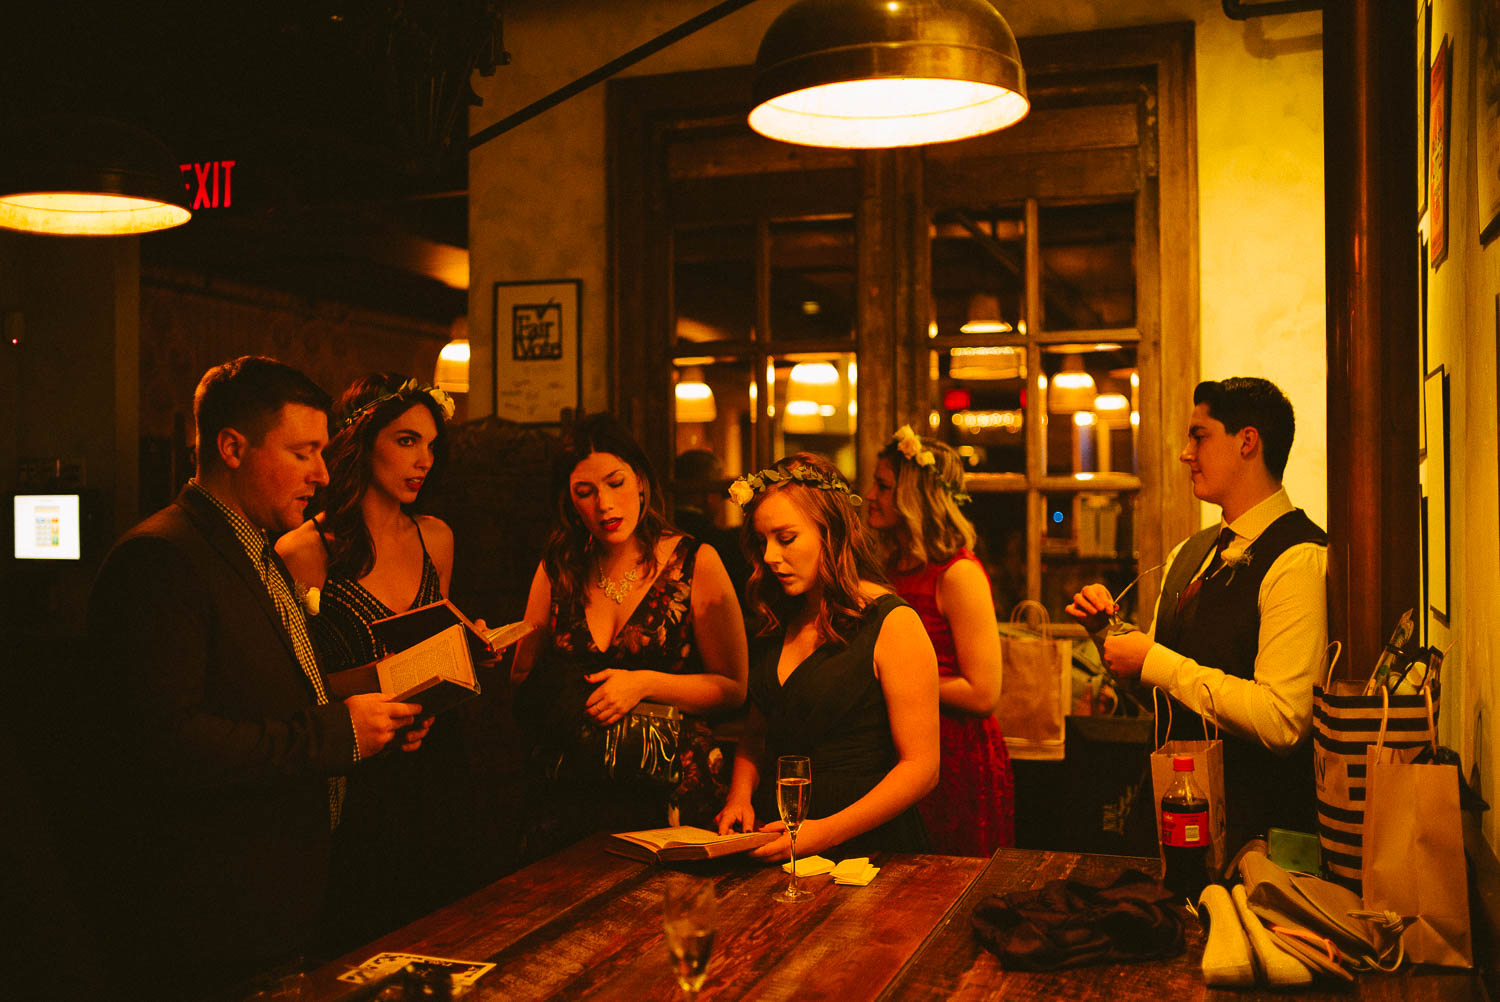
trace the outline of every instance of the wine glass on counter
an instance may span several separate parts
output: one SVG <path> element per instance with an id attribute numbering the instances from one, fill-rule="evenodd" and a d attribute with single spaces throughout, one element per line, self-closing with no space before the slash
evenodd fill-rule
<path id="1" fill-rule="evenodd" d="M 799 889 L 796 868 L 796 841 L 798 832 L 810 809 L 811 787 L 811 760 L 804 756 L 779 756 L 778 761 L 777 790 L 777 800 L 779 812 L 789 834 L 791 845 L 791 880 L 786 890 L 776 896 L 777 900 L 788 902 L 796 902 L 812 897 L 811 893 Z"/>
<path id="2" fill-rule="evenodd" d="M 705 980 L 716 930 L 716 899 L 713 881 L 670 872 L 666 877 L 664 901 L 664 930 L 670 958 L 678 983 L 688 1000 L 695 1000 Z"/>

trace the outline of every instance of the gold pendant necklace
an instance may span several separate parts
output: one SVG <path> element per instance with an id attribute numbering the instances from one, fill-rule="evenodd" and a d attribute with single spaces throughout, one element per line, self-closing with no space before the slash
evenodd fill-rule
<path id="1" fill-rule="evenodd" d="M 597 564 L 599 574 L 598 585 L 605 595 L 618 605 L 622 605 L 632 590 L 633 586 L 639 578 L 640 568 L 638 564 L 617 582 L 606 575 L 601 564 Z"/>

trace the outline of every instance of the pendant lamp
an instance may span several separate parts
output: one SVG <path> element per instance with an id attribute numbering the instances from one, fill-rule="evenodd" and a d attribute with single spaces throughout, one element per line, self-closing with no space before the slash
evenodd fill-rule
<path id="1" fill-rule="evenodd" d="M 0 158 L 0 227 L 37 233 L 63 235 L 115 235 L 144 233 L 180 225 L 192 217 L 180 167 L 162 142 L 143 130 L 114 120 L 78 116 L 32 122 L 8 133 L 4 140 L 5 157 Z"/>
<path id="2" fill-rule="evenodd" d="M 888 148 L 949 141 L 985 134 L 1014 124 L 1029 112 L 1024 72 L 1013 32 L 989 0 L 799 0 L 779 16 L 766 31 L 757 55 L 751 128 L 771 138 L 803 145 L 848 148 Z"/>

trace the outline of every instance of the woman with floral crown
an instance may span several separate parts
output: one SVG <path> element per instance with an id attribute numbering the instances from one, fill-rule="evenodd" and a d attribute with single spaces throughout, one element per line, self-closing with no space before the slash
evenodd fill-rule
<path id="1" fill-rule="evenodd" d="M 325 674 L 365 665 L 389 653 L 369 629 L 373 621 L 445 598 L 453 569 L 454 541 L 450 528 L 439 518 L 419 513 L 423 497 L 430 497 L 446 455 L 446 424 L 455 407 L 445 392 L 394 373 L 372 373 L 350 384 L 334 408 L 332 437 L 323 452 L 330 479 L 308 508 L 313 517 L 275 543 L 307 606 L 309 634 Z M 351 775 L 331 862 L 327 921 L 331 947 L 356 945 L 408 922 L 468 888 L 465 866 L 474 864 L 478 846 L 465 853 L 463 840 L 466 768 L 457 718 L 435 725 L 421 750 L 414 755 L 378 757 Z M 370 880 L 371 873 L 401 873 L 398 884 Z"/>
<path id="2" fill-rule="evenodd" d="M 742 538 L 753 569 L 747 593 L 759 629 L 752 646 L 749 715 L 736 757 L 729 798 L 718 818 L 718 831 L 785 830 L 775 807 L 778 756 L 797 755 L 811 758 L 811 808 L 796 837 L 799 858 L 840 847 L 840 854 L 872 850 L 925 851 L 927 842 L 914 805 L 934 787 L 939 767 L 937 667 L 933 649 L 915 611 L 887 588 L 869 532 L 856 510 L 860 502 L 834 466 L 822 457 L 800 452 L 731 485 L 731 498 L 746 511 Z M 778 860 L 790 856 L 790 838 L 785 834 L 752 854 Z"/>
<path id="3" fill-rule="evenodd" d="M 867 518 L 885 550 L 887 573 L 896 592 L 917 610 L 937 652 L 941 710 L 941 770 L 937 789 L 918 806 L 936 853 L 989 857 L 998 848 L 1014 845 L 1014 784 L 1008 752 L 993 715 L 1001 690 L 1001 652 L 988 575 L 972 551 L 976 532 L 958 506 L 967 501 L 962 458 L 945 443 L 918 437 L 909 426 L 903 426 L 878 456 Z"/>
<path id="4" fill-rule="evenodd" d="M 745 698 L 746 645 L 739 604 L 717 551 L 671 526 L 662 513 L 662 493 L 648 458 L 627 430 L 609 414 L 594 414 L 575 424 L 553 469 L 554 523 L 530 590 L 524 619 L 537 628 L 518 645 L 511 676 L 517 684 L 518 719 L 536 744 L 526 856 L 531 859 L 596 831 L 624 831 L 710 823 L 726 789 L 724 757 L 712 742 L 708 718 L 740 708 Z M 606 772 L 601 763 L 609 734 L 640 726 L 665 706 L 681 711 L 676 765 L 653 773 L 626 775 L 624 767 Z"/>

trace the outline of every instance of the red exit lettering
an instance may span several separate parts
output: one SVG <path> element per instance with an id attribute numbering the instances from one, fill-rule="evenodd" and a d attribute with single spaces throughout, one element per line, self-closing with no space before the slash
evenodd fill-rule
<path id="1" fill-rule="evenodd" d="M 231 176 L 237 161 L 213 161 L 204 163 L 188 163 L 180 165 L 180 170 L 184 175 L 184 188 L 192 197 L 191 211 L 196 211 L 202 208 L 212 208 L 229 207 L 232 203 Z"/>

